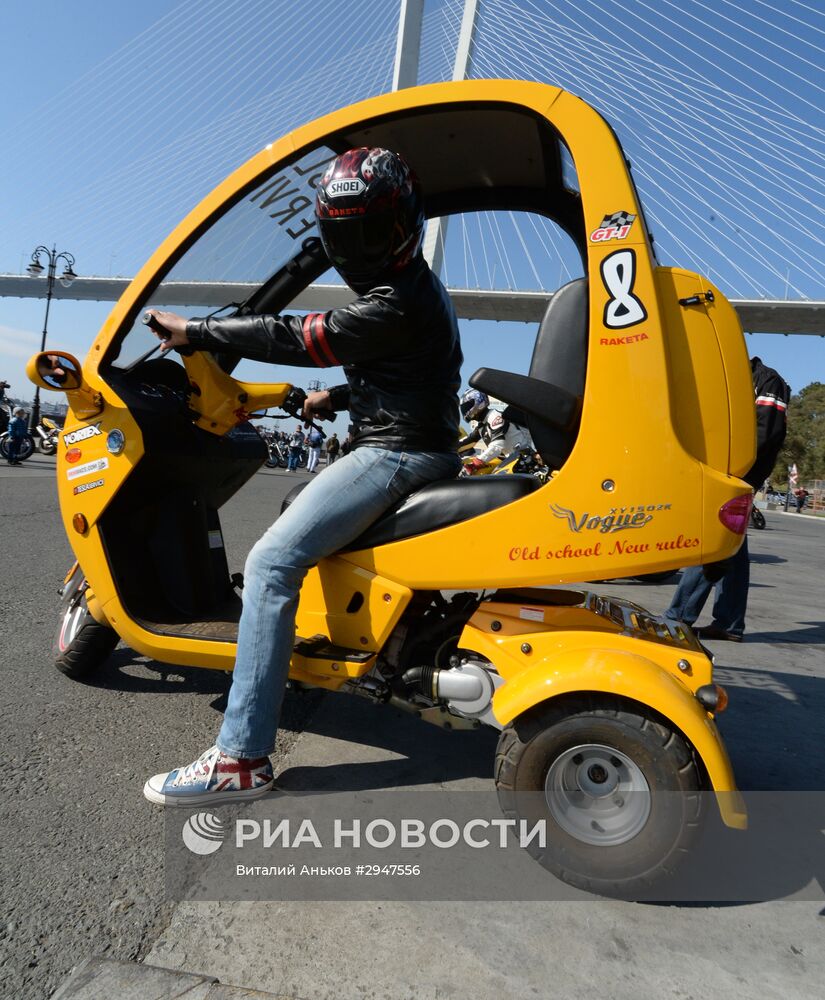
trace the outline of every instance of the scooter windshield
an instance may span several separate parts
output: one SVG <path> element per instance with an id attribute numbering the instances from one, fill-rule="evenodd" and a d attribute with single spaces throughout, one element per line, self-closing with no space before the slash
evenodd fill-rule
<path id="1" fill-rule="evenodd" d="M 227 205 L 222 213 L 173 265 L 144 303 L 133 324 L 121 337 L 114 367 L 128 368 L 157 342 L 155 336 L 141 321 L 142 310 L 149 306 L 170 309 L 186 317 L 201 316 L 242 303 L 272 275 L 296 255 L 305 242 L 318 234 L 314 211 L 315 189 L 329 161 L 337 154 L 322 145 L 265 178 L 253 189 Z"/>

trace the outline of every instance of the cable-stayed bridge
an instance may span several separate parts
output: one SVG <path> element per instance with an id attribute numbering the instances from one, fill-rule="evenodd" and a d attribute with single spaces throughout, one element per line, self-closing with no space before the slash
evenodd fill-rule
<path id="1" fill-rule="evenodd" d="M 183 0 L 146 31 L 45 104 L 16 134 L 11 160 L 42 146 L 44 133 L 61 153 L 61 179 L 0 227 L 2 296 L 43 295 L 43 284 L 10 272 L 26 267 L 30 233 L 61 232 L 85 275 L 57 297 L 106 300 L 117 298 L 128 280 L 110 274 L 133 274 L 178 220 L 232 168 L 284 131 L 344 104 L 403 86 L 468 77 L 515 77 L 559 84 L 595 105 L 616 129 L 631 160 L 661 261 L 702 272 L 726 292 L 749 332 L 825 333 L 823 238 L 825 231 L 825 77 L 821 56 L 825 14 L 800 0 L 789 0 L 782 12 L 762 0 L 679 3 L 631 0 L 619 10 L 604 0 L 421 0 L 290 3 L 273 7 L 262 0 Z M 438 221 L 429 228 L 427 250 L 450 288 L 461 317 L 536 321 L 551 290 L 580 273 L 580 262 L 553 225 L 539 217 L 500 213 Z M 243 276 L 227 274 L 225 282 L 174 281 L 161 286 L 158 302 L 167 305 L 215 305 L 244 298 Z M 348 293 L 339 285 L 313 286 L 296 308 L 330 308 Z"/>

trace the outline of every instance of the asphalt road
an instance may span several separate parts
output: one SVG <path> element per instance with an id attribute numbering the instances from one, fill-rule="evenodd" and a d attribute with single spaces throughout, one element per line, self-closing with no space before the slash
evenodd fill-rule
<path id="1" fill-rule="evenodd" d="M 59 518 L 54 480 L 54 459 L 36 455 L 20 468 L 0 467 L 0 545 L 4 580 L 0 593 L 0 654 L 4 758 L 0 774 L 0 858 L 3 891 L 0 918 L 0 998 L 39 1000 L 54 991 L 79 959 L 92 953 L 121 958 L 140 958 L 169 920 L 172 908 L 164 902 L 162 811 L 148 807 L 140 791 L 148 775 L 194 760 L 216 737 L 230 679 L 224 672 L 161 665 L 120 646 L 107 669 L 89 684 L 68 680 L 52 666 L 51 648 L 58 603 L 57 589 L 73 559 Z M 245 553 L 275 517 L 286 491 L 309 475 L 263 470 L 224 510 L 222 522 L 231 570 L 242 570 Z M 288 697 L 275 762 L 287 752 L 315 699 Z"/>
<path id="2" fill-rule="evenodd" d="M 222 673 L 160 665 L 121 648 L 98 679 L 84 685 L 64 677 L 52 667 L 50 648 L 56 621 L 57 589 L 72 559 L 58 516 L 51 459 L 36 456 L 21 469 L 0 468 L 0 537 L 4 582 L 0 595 L 2 710 L 5 755 L 0 775 L 0 820 L 3 897 L 0 918 L 0 997 L 26 1000 L 48 996 L 78 961 L 91 954 L 142 959 L 169 924 L 173 910 L 163 899 L 161 811 L 147 807 L 140 790 L 148 774 L 190 761 L 209 745 L 217 732 L 230 678 Z M 825 628 L 820 586 L 825 527 L 806 518 L 768 513 L 768 531 L 750 533 L 753 568 L 748 643 L 717 646 L 720 680 L 732 688 L 732 705 L 721 722 L 741 784 L 748 788 L 825 789 L 825 757 L 822 753 L 822 720 L 825 715 Z M 260 472 L 221 514 L 231 569 L 242 569 L 243 555 L 277 513 L 283 494 L 306 474 Z M 283 757 L 314 710 L 314 697 L 288 700 L 276 757 Z M 656 611 L 666 607 L 674 584 L 651 586 L 630 583 L 599 588 L 628 596 Z M 426 729 L 416 752 L 427 754 Z"/>

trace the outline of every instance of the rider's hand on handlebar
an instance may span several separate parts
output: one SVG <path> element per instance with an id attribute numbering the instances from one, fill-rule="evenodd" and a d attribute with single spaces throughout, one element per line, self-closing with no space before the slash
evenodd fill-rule
<path id="1" fill-rule="evenodd" d="M 302 411 L 302 416 L 306 421 L 310 421 L 314 419 L 327 420 L 331 420 L 335 418 L 335 413 L 332 407 L 330 393 L 327 389 L 308 393 Z"/>
<path id="2" fill-rule="evenodd" d="M 470 474 L 476 473 L 487 467 L 487 463 L 478 457 L 474 456 L 464 462 L 464 469 Z"/>
<path id="3" fill-rule="evenodd" d="M 161 351 L 165 352 L 174 348 L 185 347 L 189 343 L 186 331 L 187 321 L 185 317 L 166 311 L 152 309 L 147 311 L 146 315 L 151 316 L 152 320 L 150 327 L 155 334 L 161 341 Z"/>

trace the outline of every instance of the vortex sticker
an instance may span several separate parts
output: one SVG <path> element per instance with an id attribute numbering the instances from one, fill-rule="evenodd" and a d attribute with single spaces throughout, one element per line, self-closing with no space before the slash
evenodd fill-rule
<path id="1" fill-rule="evenodd" d="M 184 844 L 192 853 L 202 856 L 206 856 L 215 852 L 221 847 L 224 838 L 223 825 L 220 819 L 211 813 L 201 812 L 189 817 L 183 827 L 181 836 Z"/>

